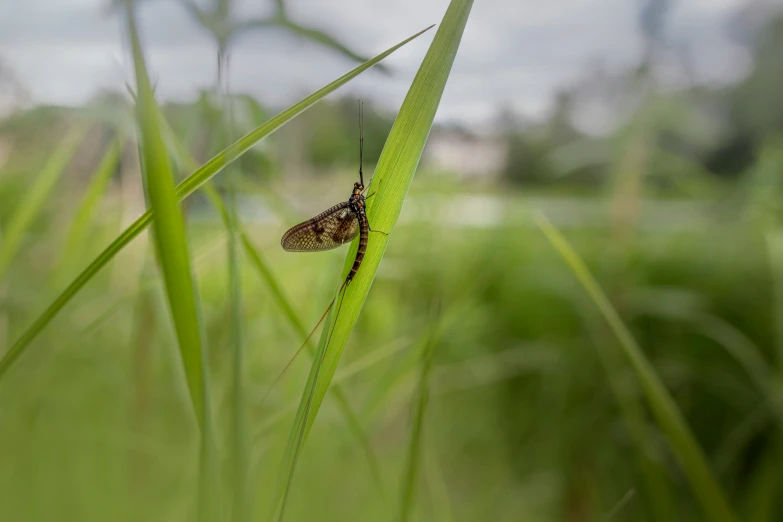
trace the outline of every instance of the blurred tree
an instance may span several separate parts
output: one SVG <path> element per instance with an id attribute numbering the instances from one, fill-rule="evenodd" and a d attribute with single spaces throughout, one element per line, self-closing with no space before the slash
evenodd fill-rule
<path id="1" fill-rule="evenodd" d="M 333 102 L 323 101 L 301 116 L 301 135 L 305 136 L 306 159 L 315 166 L 321 168 L 339 167 L 357 164 L 358 157 L 359 118 L 357 100 L 351 97 L 345 97 Z M 370 166 L 378 160 L 388 134 L 393 123 L 393 118 L 384 114 L 369 104 L 365 104 L 364 117 L 364 160 Z"/>
<path id="2" fill-rule="evenodd" d="M 281 29 L 334 51 L 354 61 L 363 62 L 370 59 L 354 51 L 334 37 L 318 29 L 300 24 L 291 19 L 284 0 L 276 0 L 274 13 L 267 17 L 240 19 L 236 18 L 234 0 L 213 0 L 211 7 L 203 8 L 193 0 L 177 0 L 192 16 L 196 21 L 212 35 L 217 47 L 218 64 L 216 85 L 220 86 L 227 74 L 230 47 L 239 36 L 250 31 L 266 29 Z M 326 124 L 329 128 L 320 125 L 313 131 L 310 147 L 310 159 L 318 166 L 330 165 L 344 161 L 347 157 L 348 139 L 344 132 L 335 132 L 335 125 L 344 130 L 346 122 L 331 121 Z M 247 118 L 248 110 L 253 126 L 261 125 L 265 112 L 262 105 L 248 96 L 223 105 L 213 102 L 207 97 L 202 96 L 201 101 L 207 123 L 208 132 L 213 134 L 226 127 L 227 123 L 219 121 L 226 116 L 224 109 L 230 105 L 233 109 L 233 118 Z M 268 155 L 255 154 L 242 159 L 242 168 L 249 167 L 251 171 L 270 173 L 271 162 Z M 375 146 L 373 142 L 374 122 L 369 117 L 366 126 L 367 147 L 366 158 L 372 162 Z M 230 139 L 226 137 L 220 140 L 211 139 L 213 151 Z M 382 65 L 378 65 L 380 71 L 389 71 Z M 202 138 L 208 142 L 210 138 Z"/>
<path id="3" fill-rule="evenodd" d="M 551 144 L 547 142 L 545 136 L 535 136 L 530 133 L 517 133 L 506 136 L 507 150 L 506 166 L 502 174 L 504 179 L 514 184 L 523 185 L 539 185 L 554 181 L 553 167 L 550 162 L 549 155 L 552 149 Z"/>
<path id="4" fill-rule="evenodd" d="M 289 15 L 284 0 L 275 0 L 275 13 L 271 16 L 239 20 L 233 15 L 234 0 L 213 0 L 211 8 L 202 8 L 193 0 L 177 0 L 192 16 L 197 22 L 211 34 L 217 45 L 219 57 L 227 53 L 230 47 L 237 37 L 249 31 L 270 28 L 281 28 L 300 37 L 330 49 L 354 61 L 362 62 L 370 59 L 354 51 L 335 37 L 316 28 L 303 25 L 292 20 Z M 218 64 L 218 78 L 222 78 L 224 64 L 219 59 Z M 378 68 L 383 71 L 388 70 L 379 63 Z"/>
<path id="5" fill-rule="evenodd" d="M 314 27 L 301 24 L 291 19 L 284 0 L 275 0 L 272 16 L 241 19 L 236 15 L 236 0 L 212 0 L 205 5 L 194 0 L 176 0 L 202 28 L 210 34 L 216 46 L 217 58 L 216 90 L 220 90 L 228 76 L 227 71 L 231 46 L 235 44 L 238 37 L 251 31 L 267 29 L 281 29 L 322 46 L 357 62 L 363 62 L 370 59 L 355 51 L 335 37 Z M 249 96 L 225 96 L 225 100 L 219 99 L 207 92 L 202 92 L 197 105 L 201 112 L 201 122 L 188 121 L 184 126 L 181 120 L 175 127 L 184 130 L 190 139 L 186 139 L 186 143 L 194 144 L 198 156 L 218 152 L 234 136 L 261 124 L 265 119 L 266 111 L 258 101 Z M 320 166 L 348 163 L 349 153 L 355 155 L 353 143 L 355 132 L 346 130 L 348 123 L 341 110 L 332 114 L 343 121 L 325 121 L 317 125 L 308 141 L 308 157 Z M 365 156 L 368 161 L 376 160 L 391 125 L 383 118 L 378 119 L 368 111 L 365 126 L 366 145 Z M 241 159 L 242 171 L 261 172 L 268 176 L 272 166 L 271 158 L 262 145 Z M 113 8 L 135 0 L 112 0 Z M 388 73 L 388 69 L 381 63 L 374 68 Z M 225 181 L 222 177 L 213 181 L 220 187 Z M 169 114 L 177 110 L 172 107 L 166 107 Z M 229 118 L 228 107 L 234 111 Z"/>
<path id="6" fill-rule="evenodd" d="M 640 64 L 640 74 L 649 74 L 649 68 L 655 63 L 656 55 L 666 44 L 664 35 L 667 18 L 671 10 L 674 0 L 641 0 L 642 4 L 639 11 L 638 23 L 645 43 L 644 54 Z"/>
<path id="7" fill-rule="evenodd" d="M 777 230 L 783 223 L 783 134 L 777 134 L 764 139 L 759 148 L 759 159 L 750 169 L 746 182 L 748 195 L 745 210 L 746 217 L 763 230 Z"/>
<path id="8" fill-rule="evenodd" d="M 705 164 L 711 171 L 723 176 L 736 177 L 750 168 L 757 157 L 759 148 L 765 137 L 783 131 L 783 106 L 780 102 L 780 93 L 783 82 L 783 39 L 783 14 L 771 12 L 767 6 L 756 7 L 768 15 L 761 22 L 757 11 L 751 11 L 757 16 L 750 16 L 749 12 L 744 10 L 730 23 L 730 31 L 741 43 L 745 44 L 752 57 L 754 66 L 750 74 L 735 87 L 728 89 L 725 94 L 728 113 L 728 125 L 731 130 L 719 145 L 705 157 Z M 749 18 L 756 22 L 749 23 Z"/>
<path id="9" fill-rule="evenodd" d="M 573 184 L 594 183 L 595 179 L 591 165 L 580 165 L 557 158 L 558 151 L 584 140 L 585 136 L 573 126 L 573 115 L 576 98 L 574 88 L 562 90 L 556 94 L 553 107 L 545 121 L 539 124 L 530 124 L 526 125 L 507 108 L 501 109 L 500 122 L 506 144 L 506 159 L 502 177 L 510 183 L 524 185 L 538 185 L 561 182 L 566 175 Z"/>

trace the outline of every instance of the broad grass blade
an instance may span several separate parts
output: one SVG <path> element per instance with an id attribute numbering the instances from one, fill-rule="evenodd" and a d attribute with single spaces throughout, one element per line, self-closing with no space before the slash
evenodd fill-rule
<path id="1" fill-rule="evenodd" d="M 287 109 L 252 131 L 215 156 L 177 186 L 176 196 L 180 201 L 190 195 L 229 164 L 237 159 L 262 139 L 271 134 L 302 112 L 349 81 L 385 58 L 401 47 L 422 34 L 426 29 L 394 46 L 346 74 Z M 79 291 L 119 252 L 142 232 L 153 220 L 153 212 L 149 209 L 124 231 L 80 273 L 19 338 L 0 362 L 0 379 L 4 376 L 29 345 Z"/>
<path id="2" fill-rule="evenodd" d="M 139 136 L 140 161 L 146 195 L 155 217 L 153 229 L 154 244 L 178 343 L 189 394 L 201 434 L 199 465 L 198 519 L 204 521 L 218 520 L 218 472 L 216 443 L 211 411 L 211 403 L 205 334 L 201 320 L 201 310 L 191 266 L 184 220 L 180 209 L 171 166 L 161 128 L 159 114 L 146 68 L 131 2 L 127 5 L 127 19 L 137 84 L 136 113 Z"/>
<path id="3" fill-rule="evenodd" d="M 203 388 L 205 377 L 203 362 L 204 342 L 199 316 L 199 308 L 194 280 L 192 274 L 184 221 L 178 204 L 172 171 L 159 123 L 158 110 L 153 95 L 145 65 L 132 12 L 129 7 L 128 20 L 137 84 L 137 100 L 136 107 L 141 157 L 142 173 L 145 179 L 144 187 L 150 206 L 156 217 L 153 223 L 153 235 L 156 252 L 177 337 L 189 390 L 195 413 L 200 425 L 204 422 L 205 401 Z"/>

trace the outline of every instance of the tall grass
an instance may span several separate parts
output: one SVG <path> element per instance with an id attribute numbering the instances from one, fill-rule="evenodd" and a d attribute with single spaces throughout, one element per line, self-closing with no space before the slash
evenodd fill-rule
<path id="1" fill-rule="evenodd" d="M 440 215 L 455 194 L 446 176 L 409 188 L 472 3 L 453 0 L 398 116 L 373 180 L 368 213 L 373 228 L 395 234 L 387 254 L 387 237 L 372 233 L 367 257 L 355 281 L 338 298 L 318 343 L 304 391 L 287 381 L 277 407 L 263 402 L 273 359 L 289 354 L 307 335 L 305 310 L 318 314 L 319 273 L 305 273 L 276 248 L 277 225 L 240 223 L 230 193 L 225 201 L 208 181 L 257 142 L 370 65 L 366 64 L 251 132 L 200 168 L 176 140 L 156 107 L 132 17 L 128 17 L 137 73 L 136 108 L 142 174 L 150 208 L 82 273 L 17 342 L 0 364 L 0 519 L 104 521 L 120 517 L 129 505 L 140 520 L 263 520 L 271 509 L 296 520 L 667 520 L 730 520 L 773 521 L 780 510 L 781 403 L 779 382 L 781 251 L 779 225 L 772 220 L 758 229 L 647 232 L 631 214 L 611 240 L 606 230 L 581 227 L 573 234 L 585 261 L 545 218 L 538 217 L 544 237 L 508 217 L 489 228 L 458 227 Z M 52 251 L 54 279 L 69 272 L 55 258 L 77 259 L 94 231 L 115 235 L 112 208 L 105 219 L 97 210 L 123 149 L 137 146 L 125 136 L 109 144 L 82 199 L 65 243 L 34 228 L 46 218 L 60 218 L 56 188 L 84 129 L 75 128 L 18 194 L 0 240 L 6 278 L 0 285 L 0 314 L 18 322 L 41 298 L 41 265 L 21 262 Z M 155 255 L 132 281 L 134 295 L 103 283 L 97 272 L 150 224 Z M 606 251 L 633 242 L 635 254 L 623 271 L 623 306 L 618 311 L 586 267 L 606 262 Z M 201 188 L 223 221 L 183 220 L 182 199 Z M 195 416 L 201 424 L 200 492 L 195 514 L 191 479 Z M 554 263 L 546 242 L 553 243 L 595 307 L 575 302 L 570 275 Z M 373 491 L 363 453 L 378 488 L 399 478 L 395 507 Z M 84 288 L 82 298 L 45 339 L 40 332 Z M 427 303 L 442 299 L 450 304 L 439 327 L 428 313 Z M 175 189 L 169 154 L 192 176 Z M 494 204 L 522 207 L 523 197 L 489 192 Z M 45 349 L 14 365 L 35 340 Z M 287 285 L 308 289 L 303 305 Z M 640 134 L 646 153 L 654 154 L 654 140 Z M 357 251 L 353 244 L 341 274 L 343 278 Z M 639 184 L 623 195 L 638 203 Z M 397 222 L 404 200 L 409 226 Z M 336 399 L 336 412 L 323 403 L 328 392 Z M 188 390 L 190 405 L 171 389 Z M 277 442 L 289 443 L 283 456 L 276 453 Z M 373 284 L 380 299 L 365 300 Z M 773 180 L 778 160 L 765 166 Z M 296 414 L 292 429 L 279 422 Z M 357 352 L 344 351 L 351 335 Z M 633 153 L 615 168 L 633 164 Z M 598 357 L 585 347 L 597 343 Z"/>
<path id="2" fill-rule="evenodd" d="M 61 269 L 62 274 L 70 273 L 71 265 L 75 263 L 78 258 L 89 230 L 91 226 L 99 205 L 109 185 L 112 176 L 116 171 L 122 150 L 121 140 L 117 138 L 111 142 L 105 151 L 102 159 L 91 179 L 78 206 L 78 209 L 74 217 L 64 244 L 62 259 L 66 261 L 68 270 Z"/>
<path id="3" fill-rule="evenodd" d="M 465 28 L 472 5 L 472 0 L 452 0 L 396 118 L 375 170 L 370 190 L 373 195 L 367 206 L 367 214 L 370 226 L 385 234 L 374 234 L 369 242 L 362 266 L 350 285 L 341 288 L 325 321 L 316 357 L 312 365 L 292 427 L 282 466 L 282 487 L 279 520 L 283 520 L 289 494 L 302 447 L 333 377 L 349 336 L 357 320 L 400 212 L 417 167 Z M 346 259 L 341 281 L 348 275 L 358 248 L 358 241 L 354 241 Z"/>
<path id="4" fill-rule="evenodd" d="M 713 476 L 702 450 L 696 441 L 679 409 L 628 329 L 581 259 L 562 236 L 552 225 L 541 212 L 533 214 L 537 224 L 580 282 L 605 319 L 621 346 L 635 372 L 652 410 L 661 428 L 668 437 L 669 445 L 689 479 L 690 485 L 710 520 L 717 522 L 731 522 L 737 520 L 725 497 L 721 488 Z"/>
<path id="5" fill-rule="evenodd" d="M 141 156 L 141 166 L 147 198 L 156 218 L 153 222 L 153 235 L 156 252 L 166 290 L 167 299 L 179 346 L 182 364 L 191 400 L 200 431 L 199 484 L 197 511 L 199 520 L 208 521 L 217 520 L 219 512 L 218 459 L 212 412 L 206 338 L 201 317 L 199 297 L 192 273 L 188 243 L 183 216 L 180 211 L 170 162 L 159 120 L 159 114 L 146 68 L 132 4 L 128 2 L 126 14 L 136 77 L 136 108 Z"/>
<path id="6" fill-rule="evenodd" d="M 424 32 L 423 30 L 368 61 L 279 114 L 235 142 L 214 157 L 199 169 L 177 185 L 175 195 L 180 200 L 186 198 L 229 164 L 237 159 L 262 139 L 276 131 L 283 125 L 324 97 L 385 58 L 392 53 Z M 61 292 L 47 308 L 16 341 L 0 362 L 0 380 L 4 376 L 29 345 L 81 289 L 118 253 L 144 230 L 153 220 L 153 210 L 148 210 L 127 228 Z"/>
<path id="7" fill-rule="evenodd" d="M 0 280 L 4 277 L 12 261 L 17 253 L 36 217 L 40 214 L 56 187 L 57 183 L 83 139 L 88 129 L 88 125 L 82 122 L 66 133 L 60 144 L 51 155 L 29 190 L 19 202 L 16 210 L 4 228 L 0 243 Z"/>
<path id="8" fill-rule="evenodd" d="M 308 334 L 303 321 L 295 310 L 294 304 L 284 291 L 274 271 L 262 253 L 252 242 L 247 232 L 238 220 L 233 223 L 227 207 L 217 191 L 210 183 L 203 186 L 203 191 L 210 203 L 217 211 L 226 229 L 235 228 L 245 255 L 251 266 L 255 270 L 285 318 L 303 341 L 308 341 Z M 371 447 L 366 435 L 341 386 L 336 385 L 333 390 L 333 394 L 344 417 L 348 428 L 355 436 L 365 454 L 374 480 L 380 493 L 383 494 L 384 489 L 377 459 Z M 195 161 L 164 120 L 162 120 L 171 144 L 173 153 L 181 164 L 190 169 L 196 169 Z M 314 358 L 315 349 L 311 342 L 307 342 L 305 346 Z"/>
<path id="9" fill-rule="evenodd" d="M 438 318 L 434 316 L 432 332 L 422 351 L 419 376 L 417 387 L 412 403 L 411 432 L 405 468 L 400 484 L 400 498 L 398 520 L 402 522 L 406 522 L 410 519 L 415 497 L 415 491 L 420 473 L 423 441 L 424 423 L 430 392 L 430 384 L 433 362 L 433 355 L 438 339 Z"/>

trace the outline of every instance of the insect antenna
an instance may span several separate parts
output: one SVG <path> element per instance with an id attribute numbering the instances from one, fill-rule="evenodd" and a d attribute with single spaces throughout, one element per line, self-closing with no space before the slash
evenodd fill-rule
<path id="1" fill-rule="evenodd" d="M 360 141 L 360 166 L 359 170 L 360 178 L 360 182 L 363 190 L 361 191 L 363 192 L 369 189 L 372 184 L 374 176 L 371 178 L 369 184 L 365 187 L 363 180 L 363 146 L 364 136 L 363 113 L 363 102 L 359 99 L 359 119 Z"/>
<path id="2" fill-rule="evenodd" d="M 363 177 L 363 143 L 364 139 L 363 132 L 363 104 L 361 100 L 358 101 L 359 107 L 359 120 L 360 142 L 359 146 L 360 158 L 360 169 L 359 167 L 360 183 L 363 189 L 364 188 Z"/>

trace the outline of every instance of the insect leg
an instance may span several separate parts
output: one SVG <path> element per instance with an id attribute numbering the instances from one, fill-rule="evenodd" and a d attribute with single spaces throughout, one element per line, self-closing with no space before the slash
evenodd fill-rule
<path id="1" fill-rule="evenodd" d="M 374 173 L 373 175 L 373 179 L 372 177 L 368 185 L 365 189 L 365 191 L 368 191 L 370 187 L 371 187 L 374 180 Z M 364 199 L 368 199 L 377 193 L 377 189 L 378 190 L 377 188 L 373 193 L 365 197 L 367 198 Z M 378 188 L 380 188 L 380 184 L 381 184 L 383 180 L 381 179 L 379 182 L 379 186 Z"/>
<path id="2" fill-rule="evenodd" d="M 327 339 L 321 361 L 322 362 L 329 347 L 334 329 L 336 325 L 342 305 L 347 287 L 350 283 L 352 279 L 347 279 L 343 284 L 343 294 L 340 299 L 332 328 Z"/>
<path id="3" fill-rule="evenodd" d="M 386 232 L 381 231 L 379 230 L 373 230 L 369 223 L 369 219 L 367 222 L 368 224 L 368 228 L 370 232 L 380 233 L 387 236 L 390 235 Z"/>

